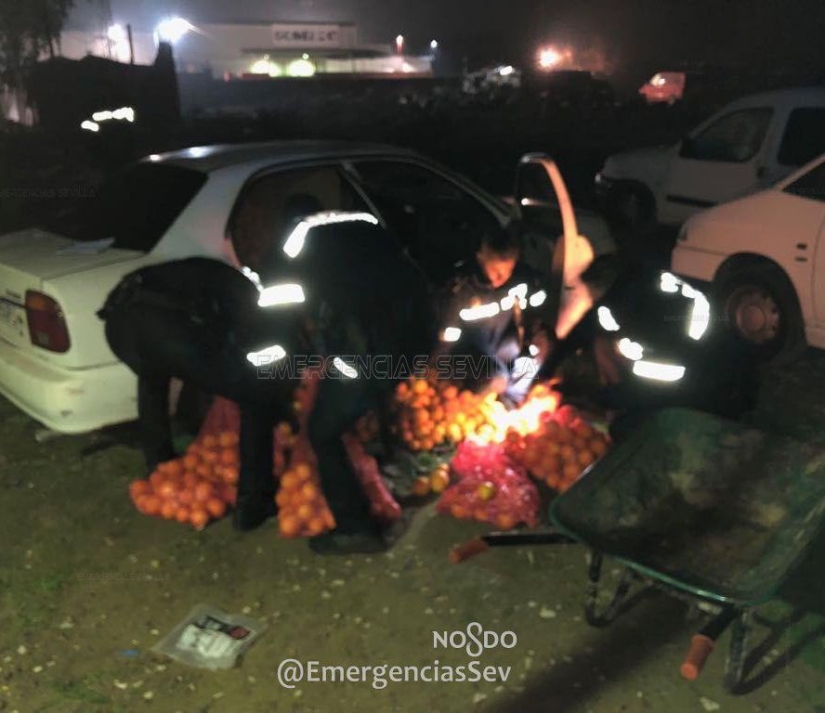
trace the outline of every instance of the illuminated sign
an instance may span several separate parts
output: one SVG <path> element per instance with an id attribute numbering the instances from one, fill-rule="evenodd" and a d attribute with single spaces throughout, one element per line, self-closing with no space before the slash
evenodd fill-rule
<path id="1" fill-rule="evenodd" d="M 272 28 L 272 41 L 274 47 L 283 48 L 337 48 L 341 46 L 341 27 L 337 25 L 320 25 L 310 24 L 306 25 L 296 24 L 274 24 Z"/>

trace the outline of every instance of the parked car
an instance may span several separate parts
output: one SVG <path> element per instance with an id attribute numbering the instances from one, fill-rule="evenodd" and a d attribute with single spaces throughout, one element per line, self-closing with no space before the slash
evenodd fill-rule
<path id="1" fill-rule="evenodd" d="M 325 210 L 369 211 L 402 243 L 435 283 L 446 278 L 456 261 L 472 253 L 483 234 L 502 229 L 521 208 L 509 206 L 461 176 L 411 152 L 389 147 L 327 142 L 286 142 L 193 148 L 146 158 L 114 177 L 78 212 L 54 225 L 28 229 L 0 237 L 0 392 L 33 418 L 60 433 L 81 433 L 136 417 L 136 380 L 108 349 L 101 321 L 95 316 L 110 290 L 129 272 L 148 264 L 192 256 L 208 256 L 255 270 L 269 246 L 285 232 L 283 210 L 288 199 L 296 194 L 313 195 Z M 594 218 L 578 223 L 604 235 L 608 235 L 605 224 Z"/>
<path id="2" fill-rule="evenodd" d="M 731 103 L 699 126 L 675 146 L 640 149 L 610 156 L 596 177 L 596 192 L 603 209 L 616 220 L 627 226 L 641 228 L 656 224 L 677 226 L 699 211 L 770 186 L 825 151 L 825 86 L 777 91 L 750 96 Z"/>
<path id="3" fill-rule="evenodd" d="M 680 275 L 710 284 L 723 318 L 740 337 L 753 345 L 757 354 L 766 358 L 792 355 L 806 344 L 825 349 L 825 154 L 771 188 L 692 216 L 682 228 L 672 258 L 672 270 Z"/>
<path id="4" fill-rule="evenodd" d="M 657 73 L 639 89 L 639 94 L 650 104 L 664 103 L 671 106 L 683 99 L 686 81 L 686 73 L 681 71 L 665 71 Z"/>

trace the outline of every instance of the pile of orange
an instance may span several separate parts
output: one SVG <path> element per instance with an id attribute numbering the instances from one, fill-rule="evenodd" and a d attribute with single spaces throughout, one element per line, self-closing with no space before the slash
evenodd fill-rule
<path id="1" fill-rule="evenodd" d="M 314 457 L 307 443 L 301 441 L 294 450 L 289 467 L 280 478 L 280 486 L 275 499 L 278 509 L 278 521 L 280 534 L 286 538 L 310 537 L 319 535 L 335 527 L 335 521 L 322 492 Z"/>
<path id="2" fill-rule="evenodd" d="M 503 406 L 496 401 L 494 396 L 485 398 L 470 391 L 459 391 L 456 386 L 444 380 L 413 378 L 396 386 L 395 401 L 397 413 L 396 431 L 406 446 L 413 451 L 430 451 L 440 445 L 447 443 L 458 444 L 472 435 L 483 439 L 492 439 L 496 431 L 492 423 L 497 410 L 504 410 Z"/>
<path id="3" fill-rule="evenodd" d="M 518 464 L 526 468 L 532 476 L 559 492 L 563 492 L 576 482 L 584 471 L 604 454 L 609 446 L 609 438 L 566 407 L 555 414 L 547 414 L 537 431 L 524 435 L 512 430 L 507 434 L 505 445 L 507 454 Z"/>
<path id="4" fill-rule="evenodd" d="M 238 435 L 233 432 L 224 432 L 213 436 L 207 436 L 193 444 L 182 458 L 161 464 L 146 480 L 135 480 L 130 485 L 130 495 L 138 511 L 146 515 L 155 516 L 190 524 L 197 529 L 203 529 L 210 521 L 222 518 L 228 506 L 235 503 L 238 474 Z"/>

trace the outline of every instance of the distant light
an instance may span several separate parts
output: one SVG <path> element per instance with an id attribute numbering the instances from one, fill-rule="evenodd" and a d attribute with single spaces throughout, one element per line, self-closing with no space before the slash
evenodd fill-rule
<path id="1" fill-rule="evenodd" d="M 87 130 L 93 132 L 98 132 L 100 129 L 99 124 L 93 121 L 87 120 L 81 123 L 81 129 Z"/>
<path id="2" fill-rule="evenodd" d="M 430 43 L 430 49 L 434 51 L 438 49 L 439 45 L 439 44 L 436 40 L 432 40 Z"/>
<path id="3" fill-rule="evenodd" d="M 253 63 L 250 68 L 250 72 L 254 74 L 269 74 L 270 70 L 271 62 L 267 59 L 260 59 Z"/>
<path id="4" fill-rule="evenodd" d="M 404 36 L 399 34 L 396 38 L 396 44 L 397 50 L 399 54 L 403 53 L 403 49 L 405 41 L 405 40 Z"/>
<path id="5" fill-rule="evenodd" d="M 657 74 L 651 79 L 650 84 L 654 86 L 663 86 L 667 80 L 662 74 Z"/>
<path id="6" fill-rule="evenodd" d="M 150 161 L 155 162 L 160 161 L 161 157 L 161 156 L 157 154 L 153 154 L 148 157 Z"/>
<path id="7" fill-rule="evenodd" d="M 206 147 L 191 147 L 187 152 L 188 156 L 192 158 L 202 158 L 210 154 L 210 149 Z"/>
<path id="8" fill-rule="evenodd" d="M 638 376 L 658 381 L 667 382 L 673 382 L 678 381 L 683 378 L 685 371 L 685 366 L 664 364 L 646 361 L 635 361 L 633 368 L 633 373 Z"/>
<path id="9" fill-rule="evenodd" d="M 515 67 L 508 65 L 499 68 L 499 74 L 502 76 L 511 76 L 515 71 Z"/>
<path id="10" fill-rule="evenodd" d="M 449 327 L 444 330 L 442 337 L 442 341 L 452 343 L 457 342 L 461 337 L 463 331 L 459 328 L 453 327 Z"/>
<path id="11" fill-rule="evenodd" d="M 545 69 L 549 69 L 559 64 L 563 58 L 562 54 L 557 49 L 550 47 L 548 47 L 541 50 L 539 54 L 539 65 Z"/>
<path id="12" fill-rule="evenodd" d="M 164 20 L 159 23 L 156 29 L 156 35 L 159 41 L 175 44 L 183 37 L 195 27 L 192 24 L 183 18 L 177 17 L 172 17 Z"/>
<path id="13" fill-rule="evenodd" d="M 257 366 L 278 361 L 282 359 L 286 356 L 286 351 L 279 345 L 276 345 L 254 352 L 247 354 L 247 360 Z"/>
<path id="14" fill-rule="evenodd" d="M 353 367 L 347 364 L 339 357 L 335 357 L 333 360 L 333 364 L 338 371 L 348 378 L 353 379 L 357 378 L 358 374 L 357 370 Z"/>
<path id="15" fill-rule="evenodd" d="M 307 60 L 309 60 L 309 54 L 305 53 L 302 55 L 302 59 Z"/>
<path id="16" fill-rule="evenodd" d="M 258 306 L 263 307 L 270 307 L 281 306 L 289 304 L 299 304 L 305 302 L 305 295 L 302 286 L 298 284 L 285 284 L 266 287 L 261 290 L 258 302 Z"/>
<path id="17" fill-rule="evenodd" d="M 312 62 L 305 59 L 299 59 L 291 62 L 287 65 L 286 72 L 290 77 L 310 77 L 314 75 L 316 70 L 315 66 Z"/>
<path id="18" fill-rule="evenodd" d="M 605 306 L 598 307 L 597 313 L 600 324 L 605 331 L 614 332 L 620 330 L 620 327 L 609 308 Z"/>
<path id="19" fill-rule="evenodd" d="M 634 361 L 638 361 L 642 359 L 644 355 L 644 350 L 641 345 L 627 338 L 624 338 L 619 341 L 617 346 L 619 353 L 628 359 Z"/>

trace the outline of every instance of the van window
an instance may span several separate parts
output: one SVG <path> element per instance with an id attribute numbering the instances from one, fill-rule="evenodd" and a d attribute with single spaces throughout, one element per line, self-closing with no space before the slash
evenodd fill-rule
<path id="1" fill-rule="evenodd" d="M 805 198 L 825 202 L 825 161 L 802 176 L 785 188 L 785 192 Z"/>
<path id="2" fill-rule="evenodd" d="M 706 161 L 740 163 L 749 161 L 757 155 L 765 139 L 773 113 L 770 107 L 739 110 L 729 113 L 719 118 L 700 133 L 686 140 L 679 155 L 683 158 Z"/>
<path id="3" fill-rule="evenodd" d="M 778 158 L 779 163 L 786 166 L 801 166 L 825 152 L 825 107 L 807 107 L 795 109 L 790 113 L 786 129 L 780 146 Z"/>

